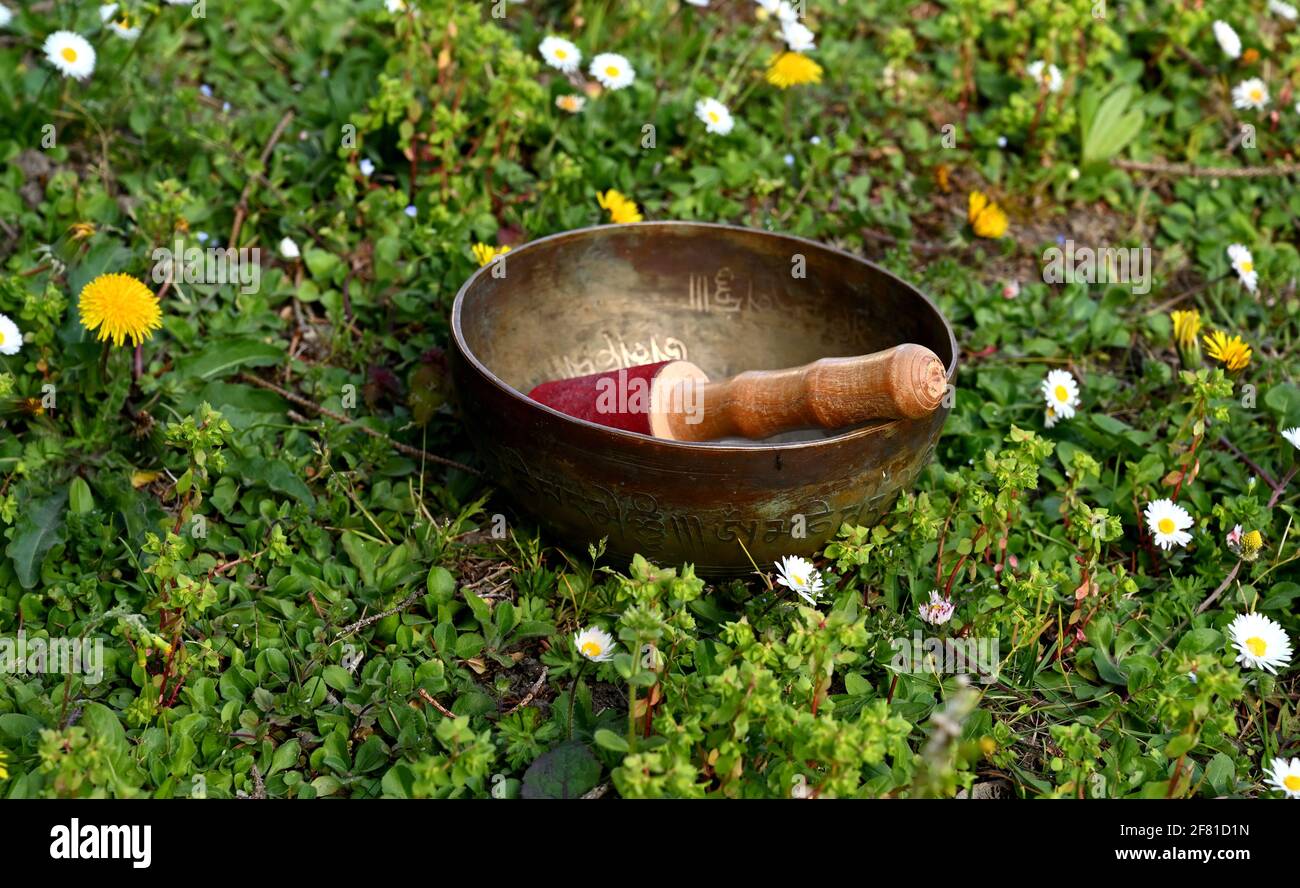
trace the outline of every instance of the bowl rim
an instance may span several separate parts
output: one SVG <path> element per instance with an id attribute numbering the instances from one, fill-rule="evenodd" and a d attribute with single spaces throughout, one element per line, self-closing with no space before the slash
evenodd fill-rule
<path id="1" fill-rule="evenodd" d="M 465 340 L 462 328 L 462 314 L 465 299 L 471 288 L 492 267 L 490 263 L 479 268 L 462 284 L 453 302 L 451 321 L 451 333 L 456 349 L 474 369 L 500 391 L 530 408 L 544 412 L 570 424 L 642 444 L 649 442 L 691 453 L 764 453 L 825 447 L 877 435 L 902 423 L 918 421 L 899 419 L 822 438 L 805 441 L 742 445 L 676 441 L 610 427 L 569 415 L 532 399 L 501 379 L 480 360 Z M 933 300 L 919 288 L 877 264 L 847 251 L 800 236 L 735 225 L 685 220 L 656 220 L 634 223 L 610 223 L 563 231 L 537 238 L 510 250 L 517 253 L 543 244 L 577 237 L 608 229 L 622 230 L 659 227 L 717 229 L 779 238 L 833 253 L 863 265 L 909 290 L 931 310 L 948 336 L 951 358 L 946 368 L 946 378 L 951 384 L 958 364 L 959 351 L 952 325 Z"/>

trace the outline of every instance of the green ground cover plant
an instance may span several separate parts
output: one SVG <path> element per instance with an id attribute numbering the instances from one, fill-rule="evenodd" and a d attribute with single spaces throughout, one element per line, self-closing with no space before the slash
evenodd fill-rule
<path id="1" fill-rule="evenodd" d="M 1043 797 L 1300 797 L 1300 725 L 1297 721 L 1298 537 L 1300 243 L 1300 22 L 1288 3 L 825 0 L 524 0 L 200 1 L 0 2 L 0 796 L 31 797 Z M 878 526 L 845 526 L 812 564 L 757 565 L 753 577 L 717 583 L 685 564 L 617 563 L 594 538 L 586 550 L 560 549 L 485 476 L 464 432 L 447 369 L 450 302 L 464 280 L 510 248 L 561 230 L 646 219 L 724 222 L 799 235 L 865 256 L 931 294 L 956 328 L 961 352 L 954 405 L 932 463 Z M 958 646 L 983 639 L 996 656 L 960 674 L 924 657 L 900 669 L 898 638 Z M 82 668 L 52 669 L 49 653 L 76 642 Z M 214 281 L 219 263 L 256 248 L 260 258 Z M 213 266 L 196 273 L 182 259 L 219 249 Z"/>

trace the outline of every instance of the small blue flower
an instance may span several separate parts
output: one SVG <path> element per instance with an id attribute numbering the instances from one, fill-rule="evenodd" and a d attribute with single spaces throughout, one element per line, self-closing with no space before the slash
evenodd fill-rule
<path id="1" fill-rule="evenodd" d="M 372 175 L 375 169 L 374 163 L 368 158 L 363 158 L 359 164 L 360 171 L 362 175 L 368 177 Z"/>
<path id="2" fill-rule="evenodd" d="M 405 209 L 405 214 L 412 219 L 416 218 L 418 211 L 415 205 L 408 205 Z"/>

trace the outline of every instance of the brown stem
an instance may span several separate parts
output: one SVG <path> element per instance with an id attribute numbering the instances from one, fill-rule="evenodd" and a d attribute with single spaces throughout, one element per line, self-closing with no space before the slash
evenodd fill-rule
<path id="1" fill-rule="evenodd" d="M 1267 507 L 1271 508 L 1276 505 L 1284 493 L 1288 484 L 1296 475 L 1300 468 L 1300 464 L 1293 467 L 1275 488 L 1273 493 L 1268 502 Z"/>
<path id="2" fill-rule="evenodd" d="M 1220 435 L 1217 443 L 1234 455 L 1249 468 L 1275 492 L 1280 488 L 1277 482 L 1262 468 L 1249 458 L 1225 437 Z"/>
<path id="3" fill-rule="evenodd" d="M 1198 615 L 1210 607 L 1222 594 L 1236 577 L 1243 562 L 1239 559 L 1232 569 L 1222 582 L 1197 608 L 1194 613 Z"/>

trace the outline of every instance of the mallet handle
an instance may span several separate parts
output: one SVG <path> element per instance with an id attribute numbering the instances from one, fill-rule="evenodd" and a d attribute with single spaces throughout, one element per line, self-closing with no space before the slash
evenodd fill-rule
<path id="1" fill-rule="evenodd" d="M 773 371 L 748 371 L 722 381 L 698 383 L 699 391 L 666 398 L 663 388 L 656 392 L 652 409 L 651 425 L 657 435 L 685 441 L 705 441 L 734 436 L 757 439 L 798 428 L 841 428 L 872 419 L 922 418 L 936 409 L 945 395 L 947 380 L 943 363 L 930 349 L 910 342 L 866 356 L 821 359 L 800 367 Z"/>

